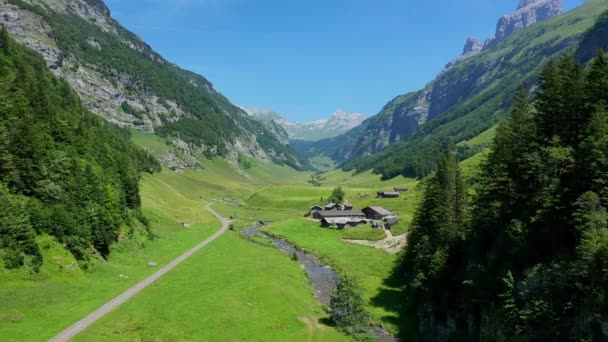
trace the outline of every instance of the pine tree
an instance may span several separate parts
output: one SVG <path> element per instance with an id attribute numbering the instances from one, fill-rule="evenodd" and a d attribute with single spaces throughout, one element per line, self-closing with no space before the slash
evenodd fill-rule
<path id="1" fill-rule="evenodd" d="M 10 39 L 8 31 L 4 25 L 3 24 L 0 30 L 0 51 L 5 55 L 9 55 L 10 51 Z"/>
<path id="2" fill-rule="evenodd" d="M 361 334 L 367 332 L 369 328 L 369 316 L 365 310 L 365 301 L 363 295 L 364 291 L 358 283 L 357 279 L 349 276 L 344 276 L 340 278 L 340 282 L 335 292 L 331 297 L 330 308 L 332 319 L 338 328 L 349 334 Z"/>
<path id="3" fill-rule="evenodd" d="M 588 79 L 587 88 L 587 103 L 592 106 L 599 104 L 608 105 L 608 58 L 603 50 L 599 50 L 596 58 L 592 61 L 589 73 L 587 79 Z"/>

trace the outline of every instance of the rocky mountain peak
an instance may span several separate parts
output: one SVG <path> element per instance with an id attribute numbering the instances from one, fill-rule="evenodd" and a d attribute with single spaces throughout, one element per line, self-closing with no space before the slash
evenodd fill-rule
<path id="1" fill-rule="evenodd" d="M 484 47 L 490 47 L 494 46 L 499 42 L 517 32 L 533 24 L 562 14 L 563 12 L 563 0 L 520 0 L 516 12 L 505 15 L 498 20 L 495 36 L 487 40 Z"/>
<path id="2" fill-rule="evenodd" d="M 482 45 L 476 38 L 468 37 L 464 47 L 462 55 L 466 55 L 474 53 L 477 53 L 481 51 L 483 46 Z"/>

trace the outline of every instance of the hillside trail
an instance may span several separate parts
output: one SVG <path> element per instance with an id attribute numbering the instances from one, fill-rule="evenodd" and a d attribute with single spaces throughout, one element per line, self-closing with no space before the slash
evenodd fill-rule
<path id="1" fill-rule="evenodd" d="M 205 206 L 205 209 L 210 212 L 220 221 L 222 225 L 220 229 L 210 237 L 178 257 L 156 272 L 122 293 L 68 328 L 49 341 L 53 342 L 66 342 L 130 299 L 155 281 L 160 278 L 197 252 L 218 238 L 228 230 L 231 221 L 221 216 L 211 208 L 212 203 Z"/>
<path id="2" fill-rule="evenodd" d="M 349 243 L 354 244 L 372 247 L 383 250 L 390 254 L 398 254 L 404 248 L 407 243 L 407 234 L 399 235 L 395 237 L 389 229 L 383 229 L 386 235 L 385 239 L 379 241 L 359 240 L 343 239 L 342 241 Z"/>

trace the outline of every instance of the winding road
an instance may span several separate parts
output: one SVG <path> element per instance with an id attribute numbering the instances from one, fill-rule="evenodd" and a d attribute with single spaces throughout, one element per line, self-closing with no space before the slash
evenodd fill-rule
<path id="1" fill-rule="evenodd" d="M 226 219 L 221 216 L 211 208 L 212 203 L 204 207 L 221 221 L 222 227 L 210 237 L 186 252 L 156 272 L 127 290 L 68 328 L 49 341 L 54 342 L 66 342 L 81 332 L 144 289 L 158 279 L 173 269 L 178 265 L 215 240 L 228 230 L 230 224 L 230 220 Z"/>

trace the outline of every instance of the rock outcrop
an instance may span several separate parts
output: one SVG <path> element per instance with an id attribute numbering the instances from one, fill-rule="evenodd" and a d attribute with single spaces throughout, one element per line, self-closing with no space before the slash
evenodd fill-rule
<path id="1" fill-rule="evenodd" d="M 516 11 L 511 14 L 505 15 L 499 19 L 494 37 L 488 39 L 484 45 L 486 48 L 491 47 L 515 33 L 533 24 L 559 15 L 563 13 L 563 0 L 521 0 Z"/>
<path id="2" fill-rule="evenodd" d="M 483 46 L 477 39 L 469 37 L 466 42 L 464 47 L 462 55 L 476 54 L 482 50 Z"/>

